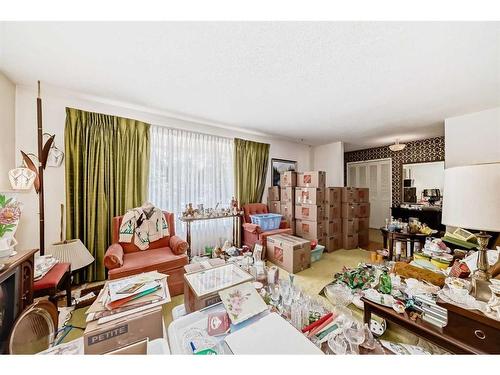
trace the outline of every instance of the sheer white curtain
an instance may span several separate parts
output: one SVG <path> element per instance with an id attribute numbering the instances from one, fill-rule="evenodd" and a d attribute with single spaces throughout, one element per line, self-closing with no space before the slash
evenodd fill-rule
<path id="1" fill-rule="evenodd" d="M 177 220 L 188 203 L 193 203 L 194 209 L 199 204 L 203 204 L 205 208 L 215 207 L 219 203 L 224 207 L 228 207 L 234 194 L 233 161 L 233 139 L 152 125 L 150 129 L 151 147 L 149 187 L 149 200 L 155 205 L 164 210 L 175 213 L 177 219 L 175 224 L 176 234 L 180 236 L 185 236 L 185 224 Z M 232 219 L 226 219 L 193 222 L 191 229 L 191 249 L 192 255 L 201 254 L 206 246 L 222 245 L 224 240 L 232 238 Z"/>

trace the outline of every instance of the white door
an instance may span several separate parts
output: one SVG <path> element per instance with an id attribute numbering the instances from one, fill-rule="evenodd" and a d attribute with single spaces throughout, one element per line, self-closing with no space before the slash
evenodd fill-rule
<path id="1" fill-rule="evenodd" d="M 370 228 L 379 228 L 385 225 L 385 219 L 390 217 L 390 209 L 392 202 L 391 192 L 392 188 L 392 184 L 391 159 L 381 159 L 362 162 L 353 162 L 347 164 L 347 186 L 369 188 L 370 206 Z"/>

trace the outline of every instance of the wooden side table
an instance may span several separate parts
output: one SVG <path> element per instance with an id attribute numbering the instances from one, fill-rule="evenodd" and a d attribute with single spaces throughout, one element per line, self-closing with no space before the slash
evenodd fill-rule
<path id="1" fill-rule="evenodd" d="M 382 234 L 383 238 L 383 246 L 388 249 L 389 253 L 389 259 L 392 260 L 393 256 L 393 248 L 396 241 L 404 242 L 408 245 L 407 248 L 409 252 L 408 256 L 413 256 L 414 246 L 416 242 L 420 243 L 421 250 L 424 246 L 427 235 L 418 233 L 412 233 L 392 232 L 382 227 L 380 230 Z"/>
<path id="2" fill-rule="evenodd" d="M 471 340 L 464 340 L 457 332 L 463 331 L 468 326 L 475 327 L 476 320 L 480 318 L 482 320 L 488 319 L 493 321 L 482 314 L 469 311 L 466 313 L 471 314 L 467 320 L 462 320 L 458 326 L 456 322 L 448 310 L 448 325 L 442 329 L 419 319 L 415 321 L 411 320 L 406 312 L 403 314 L 396 313 L 392 308 L 383 306 L 362 297 L 361 299 L 364 304 L 364 322 L 369 324 L 371 319 L 371 313 L 375 314 L 380 317 L 399 325 L 418 336 L 432 342 L 450 352 L 460 354 L 496 354 L 500 352 L 500 346 L 471 345 Z M 496 331 L 493 326 L 494 322 L 490 322 L 490 329 L 486 335 L 491 342 L 500 342 L 500 330 L 498 330 L 499 322 L 496 322 Z M 459 308 L 455 306 L 456 310 L 464 310 Z M 448 308 L 448 305 L 441 306 Z"/>

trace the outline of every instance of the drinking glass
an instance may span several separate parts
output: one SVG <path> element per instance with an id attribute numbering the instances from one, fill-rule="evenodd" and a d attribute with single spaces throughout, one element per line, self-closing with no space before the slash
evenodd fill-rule
<path id="1" fill-rule="evenodd" d="M 341 355 L 343 355 L 347 354 L 348 343 L 344 335 L 339 334 L 332 337 L 328 340 L 328 346 L 332 354 Z"/>
<path id="2" fill-rule="evenodd" d="M 359 354 L 358 346 L 363 342 L 365 338 L 363 326 L 358 322 L 354 321 L 344 329 L 344 334 L 346 338 L 350 345 L 350 350 L 351 354 Z"/>
<path id="3" fill-rule="evenodd" d="M 270 288 L 270 291 L 272 302 L 274 306 L 278 306 L 280 298 L 280 290 L 279 285 L 275 284 L 271 284 L 269 288 Z"/>

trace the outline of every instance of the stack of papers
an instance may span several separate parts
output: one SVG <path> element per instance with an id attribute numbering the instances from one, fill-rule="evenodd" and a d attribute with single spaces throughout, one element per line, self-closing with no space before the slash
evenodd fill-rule
<path id="1" fill-rule="evenodd" d="M 86 312 L 87 316 L 86 319 L 87 323 L 96 320 L 99 325 L 117 319 L 167 303 L 171 300 L 167 284 L 167 275 L 153 271 L 113 281 L 108 281 L 101 291 L 97 299 Z"/>
<path id="2" fill-rule="evenodd" d="M 35 261 L 34 280 L 36 281 L 42 278 L 59 262 L 56 258 L 51 255 L 47 255 L 43 256 L 37 256 L 35 257 Z"/>

